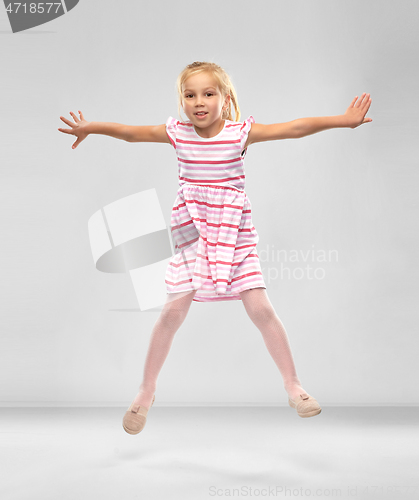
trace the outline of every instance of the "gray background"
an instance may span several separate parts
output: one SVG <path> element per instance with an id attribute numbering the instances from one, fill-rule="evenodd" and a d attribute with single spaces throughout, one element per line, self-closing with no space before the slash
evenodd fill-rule
<path id="1" fill-rule="evenodd" d="M 413 225 L 417 214 L 417 113 L 418 7 L 415 1 L 320 1 L 106 2 L 83 1 L 67 15 L 26 32 L 12 34 L 4 8 L 0 10 L 1 117 L 2 163 L 2 314 L 0 364 L 2 406 L 64 406 L 127 405 L 138 390 L 151 331 L 159 313 L 111 311 L 138 307 L 129 275 L 101 273 L 94 268 L 87 230 L 87 219 L 104 205 L 155 186 L 168 224 L 178 185 L 176 154 L 169 144 L 128 143 L 104 136 L 90 136 L 75 150 L 70 149 L 75 139 L 56 130 L 66 125 L 58 118 L 81 109 L 87 120 L 143 125 L 164 124 L 169 116 L 178 117 L 174 80 L 185 65 L 196 60 L 212 60 L 225 68 L 234 82 L 244 120 L 251 114 L 258 123 L 286 122 L 300 117 L 343 114 L 356 94 L 372 93 L 371 122 L 356 129 L 333 129 L 297 140 L 271 141 L 250 146 L 246 159 L 246 191 L 252 203 L 253 221 L 260 237 L 258 252 L 268 249 L 303 252 L 337 250 L 339 260 L 282 263 L 292 270 L 309 265 L 323 269 L 324 279 L 268 279 L 268 274 L 280 269 L 281 262 L 271 258 L 262 262 L 269 297 L 287 330 L 302 385 L 323 405 L 417 405 L 417 235 Z M 281 376 L 241 301 L 212 304 L 194 302 L 176 337 L 158 381 L 158 404 L 287 404 Z"/>

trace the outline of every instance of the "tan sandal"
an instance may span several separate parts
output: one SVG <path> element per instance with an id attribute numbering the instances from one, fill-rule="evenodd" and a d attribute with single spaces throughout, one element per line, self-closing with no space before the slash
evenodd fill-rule
<path id="1" fill-rule="evenodd" d="M 146 423 L 147 414 L 150 409 L 139 405 L 134 405 L 135 398 L 126 412 L 123 421 L 123 427 L 126 432 L 133 435 L 137 434 L 142 431 Z M 150 407 L 153 405 L 155 399 L 154 395 Z"/>
<path id="2" fill-rule="evenodd" d="M 312 397 L 306 393 L 303 393 L 293 400 L 290 398 L 288 399 L 289 407 L 296 408 L 299 416 L 304 418 L 313 416 L 317 415 L 321 412 L 321 408 L 317 401 Z"/>

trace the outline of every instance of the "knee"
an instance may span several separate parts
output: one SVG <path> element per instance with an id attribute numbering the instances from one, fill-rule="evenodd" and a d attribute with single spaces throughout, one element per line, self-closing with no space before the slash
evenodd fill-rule
<path id="1" fill-rule="evenodd" d="M 259 324 L 271 320 L 277 315 L 271 305 L 267 304 L 263 305 L 257 305 L 253 306 L 247 310 L 248 314 L 250 318 L 255 324 Z"/>
<path id="2" fill-rule="evenodd" d="M 175 325 L 180 326 L 186 317 L 187 311 L 177 305 L 172 303 L 163 309 L 159 318 L 164 324 L 169 325 Z"/>

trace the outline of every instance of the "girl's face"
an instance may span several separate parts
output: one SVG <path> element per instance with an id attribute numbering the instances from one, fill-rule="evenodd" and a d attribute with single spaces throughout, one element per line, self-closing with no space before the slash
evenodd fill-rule
<path id="1" fill-rule="evenodd" d="M 203 72 L 192 76 L 187 79 L 182 86 L 183 92 L 182 107 L 189 120 L 195 125 L 200 128 L 205 128 L 213 125 L 219 125 L 222 120 L 222 113 L 223 107 L 227 107 L 230 97 L 229 95 L 224 99 L 214 77 L 209 72 Z"/>

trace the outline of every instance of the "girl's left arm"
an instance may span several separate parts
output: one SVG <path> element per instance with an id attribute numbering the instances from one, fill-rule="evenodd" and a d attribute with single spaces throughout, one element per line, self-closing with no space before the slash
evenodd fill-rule
<path id="1" fill-rule="evenodd" d="M 325 130 L 335 128 L 355 128 L 364 123 L 372 122 L 372 118 L 365 118 L 371 104 L 371 99 L 370 94 L 363 93 L 359 101 L 357 102 L 358 96 L 355 97 L 343 115 L 320 117 L 301 118 L 289 122 L 267 125 L 253 123 L 249 133 L 247 143 L 245 147 L 253 143 L 265 141 L 292 138 L 301 138 Z"/>

